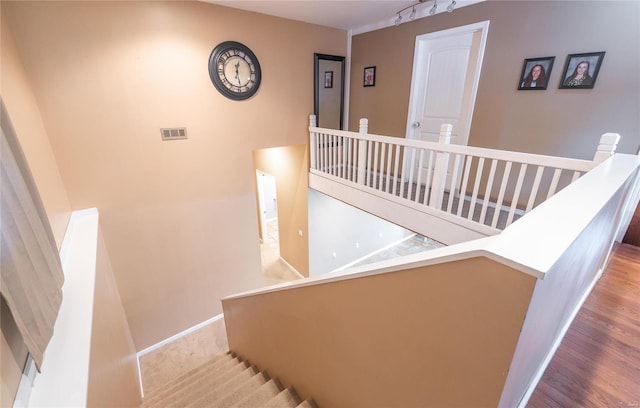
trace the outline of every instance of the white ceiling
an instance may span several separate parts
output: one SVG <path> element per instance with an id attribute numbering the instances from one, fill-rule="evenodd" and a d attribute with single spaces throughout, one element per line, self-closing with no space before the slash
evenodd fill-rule
<path id="1" fill-rule="evenodd" d="M 335 0 L 216 0 L 202 0 L 207 2 L 224 6 L 315 24 L 347 30 L 351 29 L 356 33 L 392 25 L 396 17 L 396 12 L 417 2 L 410 0 L 351 0 L 347 1 Z M 426 16 L 434 0 L 429 0 L 416 8 L 416 19 Z M 452 0 L 438 0 L 438 12 L 444 12 Z M 476 3 L 484 0 L 457 0 L 456 8 Z M 408 20 L 408 10 L 404 15 L 404 21 Z"/>

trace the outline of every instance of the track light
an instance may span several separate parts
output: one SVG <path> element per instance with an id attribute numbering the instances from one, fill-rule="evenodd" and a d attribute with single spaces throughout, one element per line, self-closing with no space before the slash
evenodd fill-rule
<path id="1" fill-rule="evenodd" d="M 453 0 L 452 1 L 447 7 L 447 12 L 449 12 L 449 13 L 453 11 L 456 4 L 456 2 L 457 1 Z"/>
<path id="2" fill-rule="evenodd" d="M 437 10 L 437 0 L 435 0 L 433 5 L 429 11 L 429 15 L 433 15 L 436 14 Z"/>
<path id="3" fill-rule="evenodd" d="M 410 5 L 403 8 L 396 13 L 397 16 L 394 23 L 397 26 L 401 24 L 403 20 L 403 13 L 407 10 L 411 9 L 411 10 L 408 16 L 408 21 L 412 21 L 416 18 L 417 14 L 416 7 L 424 3 L 428 3 L 433 1 L 431 8 L 428 11 L 428 15 L 435 15 L 438 10 L 438 5 L 437 0 L 417 0 L 416 2 Z M 451 2 L 446 8 L 446 12 L 452 12 L 456 5 L 456 0 L 451 0 Z M 424 17 L 426 13 L 422 13 L 417 17 Z"/>

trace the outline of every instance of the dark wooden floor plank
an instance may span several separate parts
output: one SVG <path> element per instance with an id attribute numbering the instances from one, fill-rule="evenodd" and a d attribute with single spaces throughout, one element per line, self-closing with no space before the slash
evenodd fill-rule
<path id="1" fill-rule="evenodd" d="M 640 248 L 624 244 L 616 247 L 609 264 L 575 319 L 529 400 L 527 407 L 532 408 L 613 407 L 640 408 Z"/>

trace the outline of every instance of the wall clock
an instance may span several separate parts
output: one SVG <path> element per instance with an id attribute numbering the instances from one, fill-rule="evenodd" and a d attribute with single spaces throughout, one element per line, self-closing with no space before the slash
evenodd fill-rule
<path id="1" fill-rule="evenodd" d="M 238 42 L 232 41 L 226 41 L 216 46 L 211 53 L 209 60 L 209 75 L 216 89 L 222 94 L 228 98 L 234 100 L 244 100 L 253 96 L 257 91 L 260 85 L 261 79 L 261 69 L 257 58 L 253 52 L 246 46 Z"/>

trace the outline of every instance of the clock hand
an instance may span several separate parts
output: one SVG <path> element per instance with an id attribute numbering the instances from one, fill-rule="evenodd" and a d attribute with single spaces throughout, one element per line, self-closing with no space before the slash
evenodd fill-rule
<path id="1" fill-rule="evenodd" d="M 239 65 L 240 65 L 239 61 L 235 64 L 235 68 L 236 72 L 235 78 L 238 82 L 240 86 L 242 86 L 241 81 L 239 77 Z"/>

